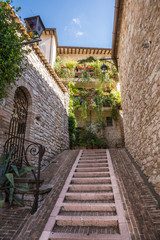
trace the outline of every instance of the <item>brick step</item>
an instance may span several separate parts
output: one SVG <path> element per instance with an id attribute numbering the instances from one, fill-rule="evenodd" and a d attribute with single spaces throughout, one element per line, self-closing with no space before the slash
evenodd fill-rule
<path id="1" fill-rule="evenodd" d="M 86 240 L 121 240 L 121 238 L 119 234 L 96 234 L 98 233 L 93 234 L 89 234 L 75 233 L 51 233 L 50 238 L 48 239 L 53 240 L 83 240 L 81 239 Z"/>
<path id="2" fill-rule="evenodd" d="M 110 177 L 110 173 L 108 172 L 100 172 L 96 171 L 98 172 L 75 172 L 73 176 L 76 177 L 88 177 L 86 178 L 91 177 Z"/>
<path id="3" fill-rule="evenodd" d="M 107 160 L 107 157 L 106 156 L 102 157 L 103 156 L 99 157 L 93 156 L 88 157 L 84 156 L 86 157 L 81 157 L 80 160 Z"/>
<path id="4" fill-rule="evenodd" d="M 79 160 L 79 163 L 107 163 L 108 164 L 107 160 L 102 160 L 104 159 L 100 160 L 96 160 L 90 159 L 92 160 Z"/>
<path id="5" fill-rule="evenodd" d="M 118 227 L 99 227 L 95 226 L 97 227 L 91 226 L 90 227 L 84 226 L 71 226 L 73 227 L 67 226 L 57 226 L 55 223 L 53 230 L 53 232 L 58 233 L 75 233 L 82 234 L 86 236 L 88 236 L 96 233 L 97 236 L 99 233 L 101 237 L 101 234 L 112 234 L 117 235 L 115 234 L 120 234 L 119 229 Z"/>
<path id="6" fill-rule="evenodd" d="M 105 155 L 106 153 L 106 151 L 100 151 L 102 152 L 98 151 L 95 151 L 91 150 L 90 152 L 89 150 L 87 151 L 85 153 L 85 151 L 81 154 L 84 155 Z"/>
<path id="7" fill-rule="evenodd" d="M 65 211 L 61 210 L 58 215 L 69 216 L 80 216 L 78 217 L 82 216 L 80 217 L 89 216 L 114 216 L 118 215 L 116 213 L 116 211 L 97 211 L 99 212 L 95 211 Z"/>
<path id="8" fill-rule="evenodd" d="M 78 184 L 89 183 L 94 183 L 92 184 L 97 183 L 111 183 L 111 179 L 106 177 L 101 177 L 97 178 L 99 177 L 95 177 L 93 178 L 72 178 L 71 184 L 72 183 Z"/>
<path id="9" fill-rule="evenodd" d="M 109 226 L 116 227 L 118 226 L 118 220 L 117 216 L 66 216 L 58 215 L 56 218 L 56 224 L 59 226 L 98 226 L 105 227 Z"/>
<path id="10" fill-rule="evenodd" d="M 95 212 L 100 211 L 116 211 L 116 208 L 114 203 L 63 203 L 62 206 L 62 210 L 65 211 L 97 211 Z"/>
<path id="11" fill-rule="evenodd" d="M 108 164 L 106 163 L 79 163 L 77 167 L 79 168 L 88 167 L 108 167 Z"/>
<path id="12" fill-rule="evenodd" d="M 86 168 L 76 168 L 76 170 L 74 171 L 79 172 L 108 172 L 109 170 L 109 168 L 107 167 L 95 167 L 97 168 L 93 167 L 89 168 L 90 167 Z"/>
<path id="13" fill-rule="evenodd" d="M 79 185 L 75 184 L 71 184 L 70 186 L 69 184 L 69 189 L 67 190 L 72 191 L 80 191 L 84 192 L 82 191 L 86 192 L 87 190 L 87 192 L 94 191 L 112 191 L 112 185 L 108 184 L 109 185 L 105 184 L 83 184 Z"/>
<path id="14" fill-rule="evenodd" d="M 65 198 L 67 200 L 114 200 L 114 196 L 113 193 L 102 193 L 98 192 L 100 193 L 66 193 Z"/>

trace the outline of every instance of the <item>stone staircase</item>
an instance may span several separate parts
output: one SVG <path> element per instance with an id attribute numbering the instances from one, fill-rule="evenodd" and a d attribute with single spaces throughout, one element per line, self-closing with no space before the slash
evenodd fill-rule
<path id="1" fill-rule="evenodd" d="M 91 239 L 104 240 L 129 240 L 130 237 L 121 200 L 119 191 L 113 169 L 109 151 L 103 150 L 81 150 L 73 166 L 66 182 L 48 221 L 42 234 L 39 240 L 87 240 Z"/>

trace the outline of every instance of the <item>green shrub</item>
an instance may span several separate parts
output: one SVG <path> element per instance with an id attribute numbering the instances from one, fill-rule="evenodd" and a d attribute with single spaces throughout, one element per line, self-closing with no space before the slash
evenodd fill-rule
<path id="1" fill-rule="evenodd" d="M 74 113 L 69 113 L 68 123 L 69 127 L 68 125 L 69 129 L 69 133 L 70 143 L 70 147 L 71 149 L 74 145 L 75 141 L 75 137 L 76 131 L 77 123 Z"/>
<path id="2" fill-rule="evenodd" d="M 4 99 L 3 98 L 8 96 L 7 94 L 7 90 L 8 88 L 12 88 L 12 85 L 16 83 L 16 82 L 22 74 L 27 64 L 26 64 L 24 60 L 26 57 L 26 55 L 29 51 L 25 49 L 25 47 L 21 44 L 25 39 L 26 41 L 26 35 L 23 33 L 22 28 L 18 23 L 14 21 L 13 17 L 11 16 L 11 12 L 14 8 L 12 6 L 10 10 L 10 3 L 12 3 L 13 2 L 8 0 L 6 1 L 1 1 L 0 6 L 0 100 Z M 18 12 L 20 8 L 18 8 L 14 11 Z"/>

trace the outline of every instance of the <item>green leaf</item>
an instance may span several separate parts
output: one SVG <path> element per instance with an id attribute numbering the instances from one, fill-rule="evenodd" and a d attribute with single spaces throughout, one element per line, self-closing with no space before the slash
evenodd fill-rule
<path id="1" fill-rule="evenodd" d="M 22 186 L 15 186 L 15 188 L 21 191 L 29 191 L 30 189 L 26 187 Z"/>
<path id="2" fill-rule="evenodd" d="M 19 176 L 19 172 L 16 166 L 17 165 L 11 165 L 12 170 L 13 169 L 17 176 Z"/>
<path id="3" fill-rule="evenodd" d="M 9 195 L 9 203 L 11 204 L 13 200 L 14 188 L 10 188 Z"/>
<path id="4" fill-rule="evenodd" d="M 27 173 L 28 172 L 33 170 L 34 169 L 36 168 L 31 166 L 30 166 L 25 168 L 24 168 L 19 171 L 19 176 L 21 176 Z"/>
<path id="5" fill-rule="evenodd" d="M 15 202 L 19 205 L 23 207 L 24 205 L 25 204 L 21 201 L 23 200 L 20 200 L 17 196 L 13 195 L 13 198 Z"/>
<path id="6" fill-rule="evenodd" d="M 14 177 L 12 173 L 8 173 L 4 175 L 6 176 L 6 177 L 12 185 L 14 188 Z"/>

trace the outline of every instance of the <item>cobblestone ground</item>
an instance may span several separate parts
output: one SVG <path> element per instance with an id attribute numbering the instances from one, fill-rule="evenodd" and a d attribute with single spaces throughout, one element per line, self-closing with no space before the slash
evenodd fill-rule
<path id="1" fill-rule="evenodd" d="M 37 240 L 41 234 L 50 214 L 51 211 L 59 195 L 72 166 L 77 156 L 79 151 L 65 151 L 56 158 L 57 163 L 52 164 L 41 174 L 41 178 L 45 180 L 45 184 L 49 183 L 54 184 L 53 188 L 46 199 L 44 204 L 35 215 L 30 215 L 29 209 L 25 209 L 16 207 L 0 209 L 0 240 Z"/>
<path id="2" fill-rule="evenodd" d="M 160 240 L 160 209 L 157 202 L 137 170 L 131 161 L 124 149 L 120 149 L 118 150 L 110 150 L 112 162 L 114 169 L 119 185 L 121 192 L 121 196 L 123 200 L 124 207 L 126 211 L 126 215 L 128 222 L 129 228 L 133 239 L 156 240 Z"/>
<path id="3" fill-rule="evenodd" d="M 124 206 L 129 228 L 132 236 L 132 240 L 160 240 L 160 209 L 154 197 L 151 193 L 148 187 L 144 182 L 139 173 L 134 166 L 124 149 L 112 149 L 110 152 L 114 169 L 120 189 L 123 205 Z M 58 156 L 57 164 L 51 164 L 42 175 L 46 183 L 54 184 L 54 187 L 46 199 L 44 204 L 35 215 L 30 215 L 29 210 L 16 207 L 0 209 L 0 240 L 38 240 L 41 234 L 59 195 L 78 153 L 78 149 L 77 151 L 66 151 Z"/>

